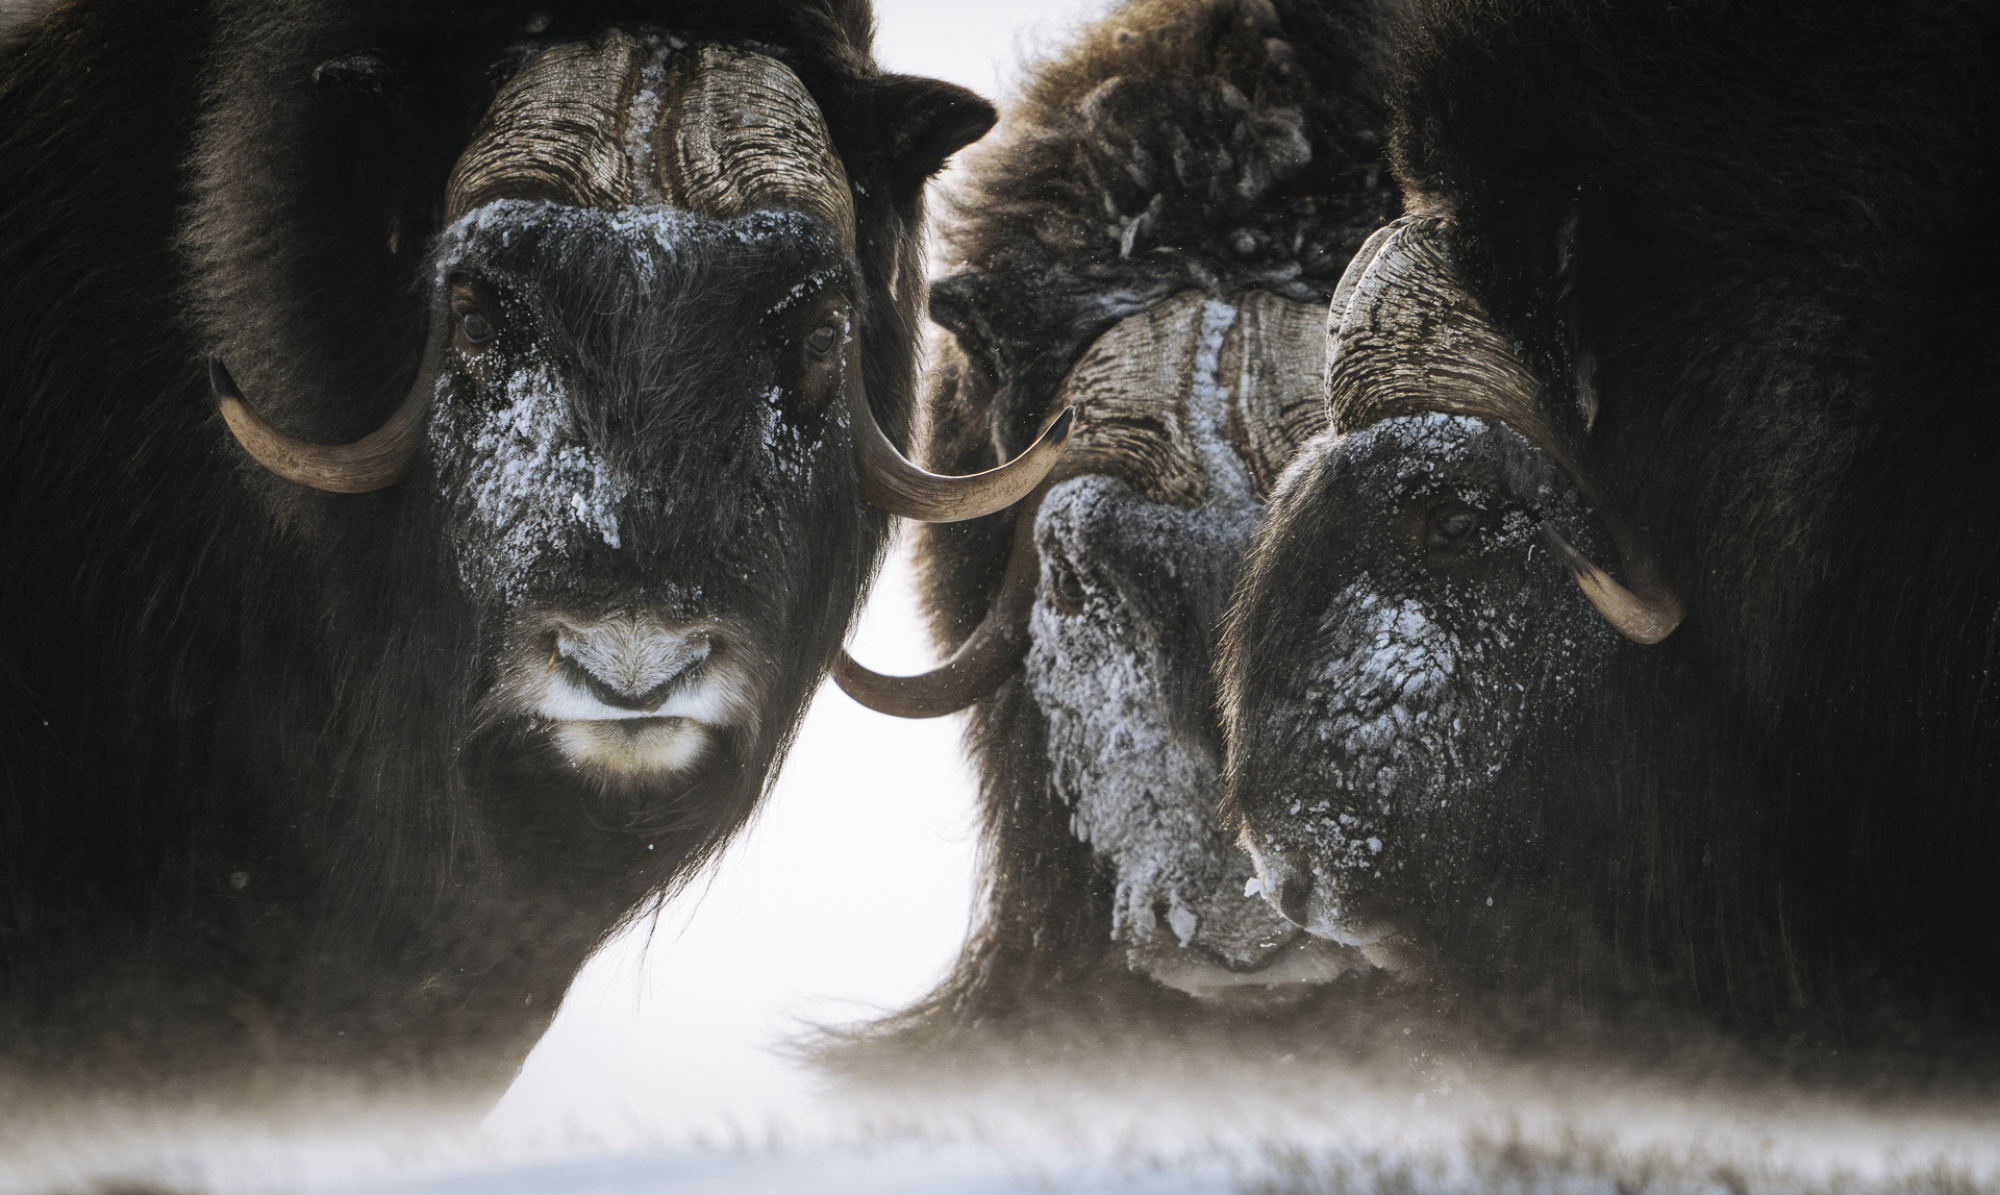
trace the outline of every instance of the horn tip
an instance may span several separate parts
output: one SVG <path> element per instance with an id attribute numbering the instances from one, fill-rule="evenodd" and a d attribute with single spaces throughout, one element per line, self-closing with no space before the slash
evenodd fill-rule
<path id="1" fill-rule="evenodd" d="M 1559 555 L 1590 601 L 1615 629 L 1633 642 L 1646 646 L 1657 644 L 1669 636 L 1685 620 L 1685 611 L 1678 599 L 1669 593 L 1642 600 L 1620 586 L 1556 531 L 1551 521 L 1544 519 L 1538 528 L 1545 542 Z M 1624 600 L 1606 605 L 1607 593 Z"/>
<path id="2" fill-rule="evenodd" d="M 1545 519 L 1540 522 L 1538 529 L 1545 543 L 1561 557 L 1565 565 L 1571 572 L 1580 576 L 1593 571 L 1592 563 L 1585 557 L 1556 530 L 1551 520 Z"/>
<path id="3" fill-rule="evenodd" d="M 212 390 L 218 399 L 232 399 L 238 402 L 244 401 L 240 391 L 226 367 L 220 352 L 210 352 L 208 359 L 209 378 Z"/>
<path id="4" fill-rule="evenodd" d="M 1052 446 L 1060 446 L 1065 443 L 1073 430 L 1078 415 L 1074 405 L 1066 408 L 1050 425 L 1045 435 Z"/>

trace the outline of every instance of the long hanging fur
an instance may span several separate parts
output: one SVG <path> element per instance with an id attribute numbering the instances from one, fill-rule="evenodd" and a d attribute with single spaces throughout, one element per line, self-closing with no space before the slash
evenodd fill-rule
<path id="1" fill-rule="evenodd" d="M 578 38 L 612 19 L 753 45 L 784 58 L 817 98 L 856 187 L 864 363 L 871 398 L 891 436 L 906 432 L 913 404 L 922 184 L 946 154 L 990 123 L 990 110 L 874 70 L 866 0 L 746 1 L 564 6 L 553 21 L 527 4 L 253 2 L 65 4 L 7 30 L 0 54 L 0 419 L 0 539 L 7 555 L 0 606 L 0 1054 L 70 1070 L 108 1056 L 167 1071 L 260 1061 L 455 1067 L 474 1083 L 505 1082 L 586 954 L 624 918 L 709 856 L 743 822 L 847 626 L 879 557 L 887 517 L 861 508 L 845 467 L 818 476 L 827 527 L 798 526 L 800 576 L 764 560 L 714 562 L 773 606 L 811 595 L 770 666 L 785 676 L 769 739 L 742 782 L 632 823 L 617 793 L 551 805 L 562 781 L 512 789 L 483 774 L 478 702 L 494 645 L 445 567 L 452 533 L 426 477 L 371 495 L 305 492 L 244 463 L 216 418 L 204 357 L 219 346 L 269 394 L 306 395 L 285 417 L 304 436 L 337 442 L 375 426 L 408 387 L 424 332 L 429 247 L 440 230 L 444 176 L 495 88 L 533 48 L 525 31 Z M 596 274 L 576 281 L 577 295 L 617 280 Z"/>

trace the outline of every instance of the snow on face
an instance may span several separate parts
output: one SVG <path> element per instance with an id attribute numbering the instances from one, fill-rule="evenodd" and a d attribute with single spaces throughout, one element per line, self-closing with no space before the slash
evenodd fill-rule
<path id="1" fill-rule="evenodd" d="M 1205 995 L 1235 984 L 1329 979 L 1340 970 L 1339 961 L 1281 951 L 1296 932 L 1246 889 L 1252 867 L 1219 818 L 1221 755 L 1208 670 L 1217 622 L 1259 513 L 1246 467 L 1224 438 L 1230 390 L 1216 378 L 1218 353 L 1237 312 L 1213 300 L 1203 307 L 1186 427 L 1202 461 L 1205 501 L 1191 509 L 1150 501 L 1119 478 L 1091 473 L 1054 487 L 1041 505 L 1035 528 L 1043 575 L 1031 617 L 1026 682 L 1047 722 L 1047 749 L 1055 789 L 1073 809 L 1072 832 L 1117 869 L 1113 930 L 1132 966 L 1171 986 Z"/>
<path id="2" fill-rule="evenodd" d="M 789 581 L 839 551 L 840 515 L 814 525 L 846 450 L 834 370 L 802 356 L 796 327 L 825 319 L 847 325 L 848 261 L 835 236 L 811 217 L 774 211 L 709 221 L 663 207 L 603 211 L 508 199 L 474 210 L 449 229 L 439 248 L 438 287 L 486 315 L 494 333 L 474 346 L 459 326 L 444 351 L 427 431 L 453 566 L 491 644 L 492 680 L 481 699 L 489 724 L 518 719 L 543 727 L 569 764 L 596 777 L 648 784 L 734 765 L 774 746 L 770 705 L 782 682 L 782 638 L 827 599 Z M 810 524 L 834 535 L 800 534 Z"/>
<path id="3" fill-rule="evenodd" d="M 1037 521 L 1044 577 L 1033 612 L 1026 672 L 1033 697 L 1048 720 L 1048 752 L 1056 789 L 1073 808 L 1072 831 L 1118 869 L 1114 930 L 1141 970 L 1173 965 L 1181 949 L 1199 944 L 1237 966 L 1250 966 L 1263 951 L 1260 942 L 1290 937 L 1261 902 L 1241 895 L 1252 870 L 1214 814 L 1221 796 L 1219 743 L 1209 722 L 1206 640 L 1250 532 L 1250 511 L 1215 502 L 1191 512 L 1147 502 L 1118 479 L 1094 475 L 1068 480 L 1047 496 Z"/>
<path id="4" fill-rule="evenodd" d="M 630 521 L 642 509 L 667 518 L 718 501 L 713 494 L 672 493 L 633 448 L 650 420 L 707 421 L 716 451 L 737 459 L 748 472 L 739 503 L 752 516 L 764 493 L 810 487 L 825 447 L 824 424 L 805 429 L 786 414 L 794 400 L 782 376 L 756 388 L 740 436 L 720 426 L 738 417 L 722 411 L 703 417 L 669 409 L 678 402 L 736 402 L 725 394 L 678 395 L 670 372 L 682 363 L 671 355 L 629 377 L 602 363 L 586 377 L 570 353 L 553 350 L 528 307 L 519 309 L 517 326 L 478 361 L 447 360 L 428 427 L 442 494 L 455 511 L 459 574 L 469 591 L 515 603 L 589 546 L 616 551 L 629 547 Z M 705 221 L 669 207 L 642 207 L 603 211 L 505 199 L 470 212 L 445 233 L 438 282 L 462 260 L 505 259 L 506 269 L 576 269 L 575 261 L 606 260 L 630 276 L 595 299 L 619 299 L 618 321 L 627 339 L 604 338 L 609 352 L 660 353 L 647 336 L 671 337 L 686 311 L 674 284 L 687 272 L 677 259 L 702 253 L 704 243 L 731 241 L 738 250 L 811 234 L 806 216 L 763 211 L 725 222 Z M 802 276 L 778 306 L 828 283 L 831 268 Z M 744 381 L 772 371 L 764 362 L 739 357 L 732 365 Z M 527 291 L 537 286 L 533 274 L 511 279 Z"/>
<path id="5" fill-rule="evenodd" d="M 515 594 L 551 556 L 560 556 L 570 534 L 581 531 L 613 549 L 620 548 L 619 509 L 633 485 L 576 433 L 561 383 L 550 364 L 536 356 L 508 374 L 500 388 L 502 403 L 482 411 L 456 412 L 439 403 L 439 434 L 458 444 L 467 468 L 454 487 L 471 518 L 462 527 L 461 576 L 468 588 Z"/>
<path id="6" fill-rule="evenodd" d="M 1245 610 L 1272 654 L 1235 662 L 1245 694 L 1228 710 L 1237 798 L 1267 873 L 1277 855 L 1303 856 L 1315 879 L 1308 927 L 1318 935 L 1363 946 L 1403 922 L 1407 905 L 1433 905 L 1492 861 L 1476 861 L 1499 827 L 1524 820 L 1507 780 L 1528 741 L 1558 725 L 1602 670 L 1616 641 L 1535 533 L 1542 515 L 1583 523 L 1559 501 L 1570 492 L 1554 464 L 1506 427 L 1482 419 L 1436 414 L 1390 419 L 1345 437 L 1328 435 L 1310 445 L 1279 485 Z M 1471 511 L 1476 528 L 1462 539 L 1440 544 L 1433 531 L 1438 511 Z"/>

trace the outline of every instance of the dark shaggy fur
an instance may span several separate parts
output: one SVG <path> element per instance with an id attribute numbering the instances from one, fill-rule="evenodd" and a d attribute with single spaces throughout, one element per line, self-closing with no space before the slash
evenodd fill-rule
<path id="1" fill-rule="evenodd" d="M 1505 818 L 1430 825 L 1434 861 L 1462 846 L 1471 870 L 1397 888 L 1414 935 L 1463 986 L 1629 994 L 1700 1008 L 1732 1024 L 1816 1024 L 1847 1033 L 1929 1019 L 1993 1026 L 1999 988 L 2000 716 L 1990 685 L 2000 627 L 2000 407 L 1995 186 L 2000 183 L 2000 21 L 1991 5 L 1956 3 L 1601 3 L 1588 0 L 1443 0 L 1421 6 L 1400 55 L 1394 158 L 1411 209 L 1450 217 L 1465 277 L 1544 382 L 1546 408 L 1602 476 L 1605 495 L 1650 541 L 1689 604 L 1686 623 L 1658 647 L 1577 638 L 1560 668 L 1579 689 L 1572 707 L 1529 709 L 1531 732 L 1475 796 Z M 1247 569 L 1226 669 L 1236 804 L 1260 830 L 1302 825 L 1281 807 L 1288 784 L 1338 748 L 1262 733 L 1299 676 L 1324 670 L 1315 636 L 1351 613 L 1326 603 L 1357 567 L 1392 591 L 1399 563 L 1345 554 L 1369 512 L 1332 498 L 1350 444 L 1336 441 L 1270 517 Z M 1460 662 L 1469 682 L 1497 695 L 1557 660 L 1523 644 L 1526 659 Z M 1586 430 L 1576 398 L 1593 383 L 1601 414 Z M 1426 609 L 1448 622 L 1481 590 Z"/>
<path id="2" fill-rule="evenodd" d="M 1147 0 L 1114 10 L 1061 56 L 1036 68 L 997 145 L 981 151 L 956 205 L 949 243 L 966 271 L 935 284 L 931 315 L 954 334 L 928 391 L 929 464 L 950 471 L 989 467 L 1025 443 L 1078 354 L 1111 325 L 1190 287 L 1220 298 L 1250 286 L 1298 299 L 1325 300 L 1360 241 L 1396 209 L 1385 167 L 1372 18 L 1355 4 Z M 1071 831 L 1072 812 L 1051 783 L 1044 715 L 1017 677 L 972 709 L 968 738 L 981 772 L 984 890 L 977 926 L 949 980 L 896 1023 L 948 1031 L 1069 996 L 1129 989 L 1138 1000 L 1187 1001 L 1128 973 L 1110 932 L 1114 876 Z M 1009 512 L 971 523 L 922 529 L 919 550 L 927 602 L 940 650 L 951 651 L 984 615 L 1004 562 L 1014 514 Z"/>
<path id="3" fill-rule="evenodd" d="M 910 422 L 923 180 L 991 120 L 990 108 L 960 90 L 874 71 L 866 0 L 581 4 L 532 25 L 530 4 L 120 3 L 65 4 L 13 33 L 0 60 L 0 398 L 5 570 L 0 614 L 0 1053 L 68 1068 L 91 1059 L 135 1059 L 141 1073 L 261 1059 L 359 1067 L 458 1063 L 473 1080 L 504 1081 L 555 1008 L 574 969 L 607 932 L 713 852 L 745 820 L 851 618 L 878 557 L 887 519 L 857 498 L 841 424 L 800 413 L 797 435 L 820 446 L 795 485 L 748 467 L 755 430 L 702 407 L 703 394 L 772 385 L 771 365 L 744 353 L 746 329 L 807 273 L 842 278 L 857 316 L 869 392 L 892 436 Z M 475 238 L 439 246 L 445 177 L 494 90 L 541 44 L 584 37 L 612 21 L 755 46 L 786 61 L 816 96 L 854 185 L 859 237 L 853 259 L 769 223 L 682 246 L 668 267 L 588 228 L 535 262 Z M 216 418 L 203 358 L 217 348 L 279 426 L 324 443 L 348 440 L 376 426 L 411 384 L 440 267 L 436 254 L 517 280 L 518 332 L 603 397 L 573 407 L 579 431 L 650 481 L 652 496 L 624 511 L 624 549 L 575 542 L 563 570 L 481 587 L 464 516 L 438 497 L 463 480 L 446 404 L 413 477 L 383 492 L 345 497 L 296 487 L 248 463 Z M 761 729 L 687 792 L 635 793 L 579 780 L 533 733 L 492 723 L 485 700 L 507 680 L 509 596 L 532 590 L 569 600 L 723 609 L 740 621 L 768 698 Z M 473 371 L 453 383 L 454 402 L 483 402 Z M 620 313 L 567 327 L 577 311 Z"/>

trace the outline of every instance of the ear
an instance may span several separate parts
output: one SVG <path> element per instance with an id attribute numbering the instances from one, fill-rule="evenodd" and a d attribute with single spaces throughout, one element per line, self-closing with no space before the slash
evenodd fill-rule
<path id="1" fill-rule="evenodd" d="M 997 111 L 988 101 L 968 90 L 937 79 L 889 74 L 872 80 L 872 117 L 876 144 L 882 148 L 888 179 L 899 186 L 922 181 L 938 171 L 951 154 L 983 136 L 998 121 Z"/>

